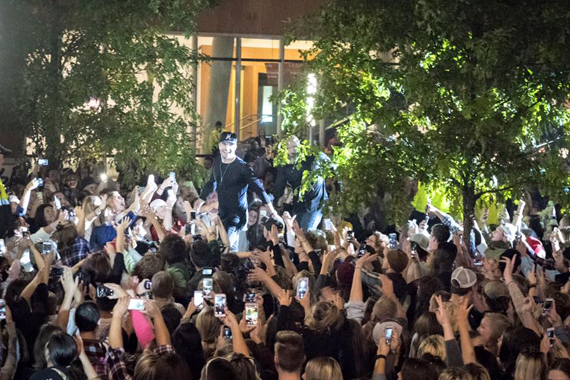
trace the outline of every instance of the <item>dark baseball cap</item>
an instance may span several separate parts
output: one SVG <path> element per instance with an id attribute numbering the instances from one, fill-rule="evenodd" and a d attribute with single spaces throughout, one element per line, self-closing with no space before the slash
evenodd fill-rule
<path id="1" fill-rule="evenodd" d="M 229 132 L 223 132 L 220 136 L 219 142 L 222 143 L 231 143 L 236 144 L 237 142 L 237 136 L 235 133 Z"/>

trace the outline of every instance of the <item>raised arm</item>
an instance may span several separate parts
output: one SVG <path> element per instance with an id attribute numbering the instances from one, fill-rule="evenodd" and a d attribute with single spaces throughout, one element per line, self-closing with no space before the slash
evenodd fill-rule
<path id="1" fill-rule="evenodd" d="M 79 277 L 73 278 L 72 270 L 68 267 L 64 267 L 64 271 L 61 280 L 65 295 L 62 303 L 58 312 L 56 324 L 61 327 L 64 331 L 67 329 L 68 321 L 72 302 L 79 283 Z"/>

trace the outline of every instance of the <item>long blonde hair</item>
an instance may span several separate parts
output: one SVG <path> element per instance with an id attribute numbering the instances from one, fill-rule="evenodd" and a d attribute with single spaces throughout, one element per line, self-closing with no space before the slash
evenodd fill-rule
<path id="1" fill-rule="evenodd" d="M 305 371 L 306 380 L 343 380 L 342 372 L 340 366 L 336 360 L 330 357 L 319 357 L 312 359 L 307 363 Z"/>
<path id="2" fill-rule="evenodd" d="M 514 380 L 525 380 L 529 379 L 538 380 L 545 380 L 547 373 L 547 366 L 544 354 L 540 352 L 521 352 L 517 358 Z"/>

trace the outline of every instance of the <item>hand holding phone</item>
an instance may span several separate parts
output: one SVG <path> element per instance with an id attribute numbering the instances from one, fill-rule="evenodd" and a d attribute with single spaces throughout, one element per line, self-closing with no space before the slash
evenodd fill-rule
<path id="1" fill-rule="evenodd" d="M 299 278 L 297 286 L 297 298 L 302 299 L 303 299 L 308 291 L 309 281 L 308 277 L 301 277 L 303 278 Z"/>
<path id="2" fill-rule="evenodd" d="M 226 315 L 225 311 L 226 307 L 226 295 L 222 293 L 217 293 L 219 294 L 215 294 L 214 301 L 215 316 L 221 318 L 225 317 Z"/>
<path id="3" fill-rule="evenodd" d="M 246 325 L 249 326 L 256 326 L 258 322 L 258 307 L 257 303 L 246 303 L 245 308 L 245 313 Z"/>

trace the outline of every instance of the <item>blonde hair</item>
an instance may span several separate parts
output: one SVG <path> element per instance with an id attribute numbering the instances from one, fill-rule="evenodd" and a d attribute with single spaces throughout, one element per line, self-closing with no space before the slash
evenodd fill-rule
<path id="1" fill-rule="evenodd" d="M 196 327 L 198 330 L 203 341 L 207 343 L 207 344 L 211 344 L 215 342 L 220 333 L 220 327 L 221 325 L 219 321 L 215 316 L 213 307 L 209 306 L 203 309 L 198 315 L 196 319 Z"/>
<path id="2" fill-rule="evenodd" d="M 452 367 L 444 370 L 440 375 L 438 379 L 439 380 L 474 380 L 473 376 L 465 369 L 462 367 Z"/>
<path id="3" fill-rule="evenodd" d="M 101 208 L 103 207 L 101 198 L 97 196 L 93 195 L 85 197 L 85 198 L 83 202 L 83 208 L 85 215 L 86 215 L 92 212 L 97 216 L 98 216 L 98 214 L 96 210 L 99 209 L 99 213 L 101 213 Z"/>
<path id="4" fill-rule="evenodd" d="M 342 312 L 338 310 L 336 306 L 330 302 L 320 301 L 313 305 L 309 316 L 306 323 L 309 328 L 322 332 L 329 329 L 333 331 L 340 327 L 344 320 Z"/>
<path id="5" fill-rule="evenodd" d="M 544 354 L 537 352 L 521 352 L 517 358 L 515 371 L 514 380 L 525 380 L 529 379 L 544 380 L 546 377 L 547 370 L 547 366 Z"/>
<path id="6" fill-rule="evenodd" d="M 508 318 L 504 315 L 497 313 L 485 313 L 484 318 L 489 318 L 490 332 L 491 332 L 490 339 L 491 342 L 496 343 L 500 337 L 504 334 L 505 330 L 510 326 L 510 322 Z"/>
<path id="7" fill-rule="evenodd" d="M 342 372 L 340 366 L 336 360 L 330 357 L 319 357 L 312 359 L 307 363 L 305 371 L 306 380 L 343 380 Z"/>
<path id="8" fill-rule="evenodd" d="M 417 356 L 421 358 L 424 354 L 428 353 L 432 355 L 440 358 L 445 361 L 446 357 L 445 342 L 443 336 L 439 335 L 429 335 L 423 340 L 419 346 L 418 350 L 418 354 Z"/>
<path id="9" fill-rule="evenodd" d="M 392 300 L 385 296 L 382 296 L 374 305 L 372 312 L 372 322 L 379 322 L 385 319 L 395 318 L 397 314 L 397 305 Z"/>

